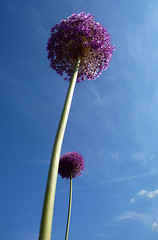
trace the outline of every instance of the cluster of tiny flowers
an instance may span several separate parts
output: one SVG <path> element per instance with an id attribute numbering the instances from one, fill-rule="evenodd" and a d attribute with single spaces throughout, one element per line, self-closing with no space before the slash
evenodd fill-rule
<path id="1" fill-rule="evenodd" d="M 79 14 L 73 14 L 65 20 L 63 20 L 58 24 L 53 27 L 51 31 L 51 36 L 48 41 L 47 47 L 48 53 L 48 58 L 51 62 L 51 66 L 55 71 L 61 75 L 66 73 L 67 77 L 64 78 L 70 81 L 76 64 L 76 60 L 80 57 L 81 61 L 77 81 L 78 82 L 85 80 L 85 79 L 92 80 L 99 76 L 101 72 L 107 68 L 113 52 L 114 47 L 111 43 L 110 35 L 108 33 L 105 27 L 104 27 L 99 23 L 94 21 L 94 17 L 90 14 L 86 14 L 83 12 Z"/>
<path id="2" fill-rule="evenodd" d="M 62 178 L 74 178 L 81 175 L 85 168 L 83 156 L 76 152 L 68 152 L 61 156 L 59 163 L 59 169 L 58 171 Z"/>

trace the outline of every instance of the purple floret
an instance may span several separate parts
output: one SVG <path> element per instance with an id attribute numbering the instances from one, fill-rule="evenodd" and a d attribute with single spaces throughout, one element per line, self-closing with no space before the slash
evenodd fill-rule
<path id="1" fill-rule="evenodd" d="M 105 27 L 104 27 L 99 23 L 94 21 L 93 15 L 82 12 L 83 13 L 77 14 L 73 14 L 65 20 L 63 20 L 58 24 L 53 27 L 51 31 L 51 36 L 48 41 L 47 47 L 48 53 L 48 58 L 51 62 L 50 64 L 53 69 L 62 76 L 65 72 L 68 77 L 64 78 L 70 81 L 75 67 L 77 58 L 80 57 L 81 63 L 79 70 L 77 81 L 78 82 L 85 80 L 85 79 L 92 80 L 99 76 L 102 71 L 107 69 L 110 60 L 114 49 L 114 47 L 111 43 L 110 35 L 108 33 Z"/>
<path id="2" fill-rule="evenodd" d="M 76 152 L 68 152 L 61 156 L 59 163 L 59 169 L 58 171 L 62 178 L 74 178 L 81 175 L 85 168 L 83 156 Z"/>

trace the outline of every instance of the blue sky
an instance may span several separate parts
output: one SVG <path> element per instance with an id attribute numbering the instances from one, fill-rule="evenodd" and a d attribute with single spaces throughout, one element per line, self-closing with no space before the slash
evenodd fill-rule
<path id="1" fill-rule="evenodd" d="M 106 240 L 145 239 L 156 240 L 158 236 L 158 152 L 157 144 L 158 140 L 158 9 L 158 0 L 82 0 L 78 1 L 66 0 L 52 1 L 48 0 L 38 1 L 2 0 L 0 4 L 1 53 L 0 58 L 0 144 L 1 148 L 0 155 L 1 164 L 0 171 L 0 187 L 1 191 L 0 206 L 0 240 L 37 240 L 38 236 L 43 200 L 52 147 L 66 94 L 68 86 L 68 82 L 51 70 L 47 59 L 46 44 L 50 34 L 50 30 L 56 23 L 74 13 L 78 13 L 82 11 L 89 12 L 94 15 L 95 20 L 103 24 L 111 35 L 112 41 L 116 48 L 108 69 L 98 78 L 94 81 L 86 81 L 76 85 L 75 92 L 63 143 L 62 154 L 68 151 L 76 151 L 84 156 L 86 167 L 84 174 L 73 180 L 73 197 L 72 212 L 69 239 Z M 69 182 L 58 176 L 52 236 L 52 240 L 64 239 L 67 211 Z"/>

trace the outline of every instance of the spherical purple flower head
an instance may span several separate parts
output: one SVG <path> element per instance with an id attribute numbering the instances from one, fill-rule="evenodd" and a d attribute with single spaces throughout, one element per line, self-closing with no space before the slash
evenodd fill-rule
<path id="1" fill-rule="evenodd" d="M 58 24 L 53 27 L 51 31 L 51 37 L 49 38 L 47 47 L 48 53 L 48 58 L 51 62 L 51 66 L 54 70 L 62 76 L 65 72 L 67 75 L 66 79 L 70 81 L 75 67 L 77 58 L 80 57 L 81 59 L 81 64 L 79 70 L 77 81 L 78 82 L 85 80 L 85 79 L 92 80 L 99 76 L 102 71 L 107 69 L 110 60 L 114 49 L 114 47 L 111 43 L 110 35 L 108 33 L 105 27 L 103 27 L 100 23 L 96 22 L 91 14 L 86 14 L 83 12 L 79 14 L 73 14 L 65 20 L 63 20 Z"/>
<path id="2" fill-rule="evenodd" d="M 68 152 L 61 156 L 59 163 L 59 169 L 58 171 L 62 178 L 74 178 L 81 175 L 85 168 L 83 156 L 76 152 Z"/>

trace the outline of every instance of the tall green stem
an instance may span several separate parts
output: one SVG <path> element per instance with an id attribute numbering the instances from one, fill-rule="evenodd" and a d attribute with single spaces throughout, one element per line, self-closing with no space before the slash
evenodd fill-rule
<path id="1" fill-rule="evenodd" d="M 57 176 L 58 172 L 59 162 L 62 144 L 66 126 L 70 109 L 71 104 L 74 90 L 80 64 L 80 58 L 78 58 L 74 72 L 73 76 L 70 83 L 65 102 L 62 113 L 57 132 L 52 153 L 52 155 L 49 170 L 45 195 L 42 214 L 41 223 L 40 227 L 39 240 L 50 240 L 51 238 L 52 222 L 53 216 L 54 204 L 56 188 Z"/>
<path id="2" fill-rule="evenodd" d="M 70 220 L 71 210 L 72 196 L 72 178 L 70 178 L 70 184 L 69 199 L 69 206 L 68 210 L 67 223 L 66 232 L 65 236 L 65 240 L 69 239 L 68 238 L 69 228 Z"/>

